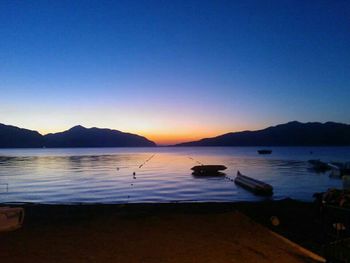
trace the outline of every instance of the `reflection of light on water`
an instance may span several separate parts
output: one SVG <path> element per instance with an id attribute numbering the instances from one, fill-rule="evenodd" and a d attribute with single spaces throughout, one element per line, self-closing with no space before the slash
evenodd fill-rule
<path id="1" fill-rule="evenodd" d="M 0 183 L 0 193 L 3 192 L 8 192 L 9 188 L 8 184 L 6 183 Z"/>
<path id="2" fill-rule="evenodd" d="M 258 156 L 254 147 L 227 147 L 171 148 L 164 147 L 160 148 L 108 148 L 86 149 L 61 149 L 0 150 L 0 181 L 10 182 L 11 188 L 6 195 L 0 192 L 0 201 L 16 201 L 56 203 L 79 202 L 102 202 L 106 203 L 141 202 L 211 201 L 260 200 L 262 199 L 237 186 L 225 177 L 214 177 L 204 178 L 192 176 L 190 168 L 199 163 L 204 164 L 223 164 L 228 168 L 225 172 L 228 178 L 234 178 L 238 169 L 245 174 L 266 182 L 274 186 L 274 198 L 292 197 L 298 199 L 311 200 L 313 192 L 323 191 L 330 187 L 341 187 L 343 181 L 329 178 L 327 174 L 317 174 L 308 169 L 307 162 L 310 150 L 306 148 L 275 148 L 271 156 Z M 350 148 L 344 149 L 330 148 L 324 149 L 316 148 L 312 158 L 337 158 L 350 159 Z M 319 157 L 317 151 L 322 152 Z"/>

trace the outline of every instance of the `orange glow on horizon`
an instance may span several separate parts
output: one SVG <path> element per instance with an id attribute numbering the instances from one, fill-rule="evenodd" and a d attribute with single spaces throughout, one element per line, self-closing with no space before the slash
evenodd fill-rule
<path id="1" fill-rule="evenodd" d="M 138 134 L 143 136 L 150 140 L 154 141 L 156 144 L 160 146 L 177 144 L 182 143 L 199 140 L 205 138 L 218 136 L 223 134 L 227 132 L 225 132 L 220 131 L 216 132 L 210 132 L 206 131 L 201 133 L 197 132 L 175 133 L 138 133 Z"/>
<path id="2" fill-rule="evenodd" d="M 129 131 L 121 130 L 122 132 L 126 132 L 136 134 L 145 137 L 160 146 L 170 145 L 182 143 L 199 140 L 205 138 L 213 137 L 218 136 L 231 131 L 206 131 L 196 132 L 198 131 L 176 133 L 166 132 L 156 132 L 134 131 Z M 45 135 L 51 133 L 56 133 L 65 131 L 70 128 L 63 128 L 58 130 L 47 130 L 42 129 L 38 131 L 40 134 Z M 119 130 L 115 128 L 111 128 L 111 129 Z M 86 127 L 89 128 L 91 127 Z"/>
<path id="3" fill-rule="evenodd" d="M 148 127 L 144 129 L 130 129 L 114 127 L 109 127 L 106 125 L 86 125 L 82 124 L 83 127 L 90 128 L 95 127 L 103 129 L 104 128 L 116 130 L 123 132 L 135 134 L 145 137 L 160 146 L 172 145 L 182 143 L 200 140 L 200 139 L 214 137 L 222 135 L 226 133 L 233 132 L 237 132 L 247 130 L 245 126 L 241 126 L 235 125 L 235 128 L 225 127 L 224 129 L 220 129 L 212 127 L 201 127 L 197 126 L 193 127 L 179 127 L 175 130 L 168 127 L 164 127 L 161 129 L 158 127 L 153 127 L 153 129 L 149 129 Z M 58 126 L 60 127 L 51 127 L 48 129 L 41 129 L 37 131 L 41 134 L 44 135 L 51 133 L 56 133 L 65 131 L 73 127 L 72 126 L 64 127 Z"/>
<path id="4" fill-rule="evenodd" d="M 71 108 L 64 112 L 59 116 L 55 118 L 48 118 L 41 112 L 32 113 L 28 116 L 24 115 L 16 121 L 5 121 L 16 126 L 38 131 L 43 134 L 62 132 L 67 130 L 77 125 L 81 125 L 87 128 L 97 127 L 118 130 L 122 132 L 131 133 L 143 136 L 159 145 L 169 145 L 197 140 L 205 138 L 218 136 L 230 132 L 240 131 L 250 129 L 263 128 L 267 126 L 266 120 L 257 122 L 247 117 L 233 115 L 226 115 L 220 112 L 216 108 L 210 110 L 210 113 L 206 113 L 205 108 L 201 108 L 199 104 L 193 104 L 200 108 L 194 108 L 192 103 L 190 109 L 183 107 L 178 107 L 171 109 L 165 107 L 161 104 L 156 104 L 154 108 L 148 109 L 144 109 L 138 104 L 129 105 L 125 110 L 119 110 L 107 104 L 97 108 L 86 111 L 76 110 L 77 115 L 71 114 Z"/>
<path id="5" fill-rule="evenodd" d="M 203 138 L 205 138 L 197 135 L 195 137 L 194 135 L 190 135 L 184 136 L 186 135 L 170 134 L 159 134 L 157 135 L 143 135 L 148 139 L 153 141 L 158 145 L 162 146 L 166 145 L 170 145 L 182 143 L 192 141 L 198 140 Z M 213 136 L 209 136 L 207 137 L 211 137 Z"/>
<path id="6" fill-rule="evenodd" d="M 158 146 L 170 145 L 188 142 L 195 141 L 206 138 L 216 137 L 227 133 L 234 132 L 238 132 L 246 130 L 256 130 L 261 128 L 259 126 L 250 128 L 244 125 L 235 125 L 235 128 L 229 126 L 220 128 L 216 127 L 209 127 L 199 126 L 194 125 L 194 127 L 181 127 L 177 129 L 172 130 L 168 128 L 159 129 L 150 131 L 142 130 L 133 131 L 133 133 L 143 136 L 150 140 L 154 141 Z"/>

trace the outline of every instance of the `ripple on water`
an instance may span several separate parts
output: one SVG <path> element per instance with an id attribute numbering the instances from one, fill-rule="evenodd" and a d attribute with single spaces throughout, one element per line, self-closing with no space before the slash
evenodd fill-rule
<path id="1" fill-rule="evenodd" d="M 309 169 L 308 159 L 340 160 L 338 161 L 350 160 L 350 148 L 319 148 L 313 149 L 300 147 L 288 148 L 273 148 L 273 153 L 269 156 L 261 156 L 256 153 L 257 148 L 252 147 L 172 148 L 163 148 L 158 148 L 64 149 L 56 149 L 0 150 L 0 201 L 5 202 L 78 203 L 114 203 L 137 202 L 169 202 L 261 200 L 265 198 L 258 197 L 235 185 L 229 178 L 234 179 L 238 169 L 244 174 L 267 182 L 274 186 L 274 198 L 290 197 L 303 200 L 311 200 L 314 192 L 323 191 L 330 187 L 341 187 L 341 181 L 329 178 L 328 173 L 318 174 Z M 227 166 L 226 177 L 198 177 L 192 175 L 190 168 L 199 162 L 206 164 L 223 164 Z M 9 191 L 2 187 L 1 183 L 8 183 Z M 310 150 L 314 153 L 310 159 Z"/>

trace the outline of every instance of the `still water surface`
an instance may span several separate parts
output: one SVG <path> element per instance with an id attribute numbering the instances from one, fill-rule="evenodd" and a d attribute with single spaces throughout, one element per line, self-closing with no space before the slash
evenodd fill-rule
<path id="1" fill-rule="evenodd" d="M 264 198 L 256 196 L 234 184 L 229 178 L 234 178 L 238 170 L 247 175 L 265 181 L 274 187 L 274 199 L 289 197 L 301 200 L 311 200 L 314 192 L 323 191 L 331 187 L 342 187 L 342 180 L 330 178 L 328 173 L 315 173 L 306 161 L 310 159 L 320 159 L 326 161 L 350 161 L 350 147 L 272 147 L 273 153 L 269 155 L 257 155 L 257 147 L 160 147 L 158 148 L 101 148 L 39 149 L 0 149 L 0 202 L 78 203 L 116 203 L 139 202 L 168 202 L 219 201 L 263 200 Z M 228 167 L 225 177 L 196 177 L 191 174 L 190 168 L 198 163 L 209 164 L 223 164 Z"/>

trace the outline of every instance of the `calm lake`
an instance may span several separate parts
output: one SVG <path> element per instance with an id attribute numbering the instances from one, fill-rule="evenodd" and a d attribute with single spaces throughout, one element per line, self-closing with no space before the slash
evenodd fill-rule
<path id="1" fill-rule="evenodd" d="M 324 161 L 350 161 L 350 147 L 270 147 L 274 152 L 270 155 L 257 155 L 257 147 L 160 147 L 156 148 L 83 148 L 55 149 L 0 149 L 0 202 L 76 203 L 117 203 L 140 202 L 175 202 L 264 200 L 264 197 L 258 197 L 234 184 L 229 178 L 234 178 L 238 169 L 244 174 L 264 181 L 274 186 L 274 200 L 289 197 L 300 200 L 313 200 L 312 196 L 314 192 L 324 191 L 331 187 L 342 187 L 342 180 L 329 177 L 329 173 L 316 173 L 310 167 L 307 160 L 312 159 L 320 159 Z M 196 177 L 191 174 L 190 168 L 199 163 L 208 164 L 223 164 L 227 166 L 226 177 Z"/>

